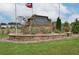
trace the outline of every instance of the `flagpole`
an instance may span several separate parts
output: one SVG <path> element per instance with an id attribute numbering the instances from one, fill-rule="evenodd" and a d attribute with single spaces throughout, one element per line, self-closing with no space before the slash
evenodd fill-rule
<path id="1" fill-rule="evenodd" d="M 28 3 L 25 5 L 29 8 L 34 8 L 33 7 L 32 3 Z M 32 20 L 30 20 L 29 28 L 29 32 L 31 35 L 31 29 L 32 25 L 31 27 L 32 23 Z M 33 9 L 32 9 L 31 13 L 32 11 L 31 18 L 33 14 Z"/>
<path id="2" fill-rule="evenodd" d="M 33 2 L 32 4 L 32 16 L 33 14 Z"/>
<path id="3" fill-rule="evenodd" d="M 59 19 L 60 17 L 60 2 L 59 4 Z"/>
<path id="4" fill-rule="evenodd" d="M 32 27 L 32 20 L 31 22 L 29 30 L 30 28 L 30 33 L 31 35 Z M 31 3 L 32 7 L 32 15 L 31 18 L 33 15 L 33 3 Z"/>
<path id="5" fill-rule="evenodd" d="M 29 27 L 30 33 L 31 35 L 32 27 L 32 20 L 29 21 L 31 22 Z M 31 3 L 32 11 L 32 13 L 31 18 L 33 15 L 33 3 Z"/>
<path id="6" fill-rule="evenodd" d="M 15 5 L 15 14 L 16 26 L 15 30 L 16 28 L 16 35 L 17 33 L 17 24 L 16 13 L 16 2 Z"/>

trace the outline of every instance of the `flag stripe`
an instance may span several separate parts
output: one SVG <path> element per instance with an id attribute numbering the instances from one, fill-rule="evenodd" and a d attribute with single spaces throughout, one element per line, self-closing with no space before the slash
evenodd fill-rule
<path id="1" fill-rule="evenodd" d="M 26 3 L 25 6 L 29 8 L 32 8 L 32 3 Z"/>

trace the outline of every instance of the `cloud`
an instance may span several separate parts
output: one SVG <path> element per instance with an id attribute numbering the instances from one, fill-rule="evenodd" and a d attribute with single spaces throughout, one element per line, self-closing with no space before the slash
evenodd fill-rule
<path id="1" fill-rule="evenodd" d="M 34 9 L 33 10 L 34 12 L 32 13 L 39 15 L 47 16 L 52 19 L 52 21 L 56 19 L 58 17 L 59 7 L 58 9 L 58 4 L 53 3 L 55 4 L 49 3 L 37 3 L 35 4 L 34 5 Z"/>
<path id="2" fill-rule="evenodd" d="M 67 7 L 62 4 L 56 3 L 37 3 L 35 4 L 34 5 L 34 14 L 43 15 L 47 16 L 53 20 L 51 21 L 56 21 L 57 17 L 62 17 L 62 19 L 63 23 L 66 19 L 65 14 L 71 14 L 71 12 Z M 60 5 L 60 9 L 59 7 Z M 60 15 L 59 13 L 60 11 Z"/>
<path id="3" fill-rule="evenodd" d="M 14 12 L 15 8 L 15 5 L 14 4 L 6 3 L 1 3 L 0 6 L 0 12 L 4 12 L 6 14 L 7 13 L 9 15 L 13 15 L 15 11 Z"/>
<path id="4" fill-rule="evenodd" d="M 76 12 L 75 14 L 70 10 L 67 8 L 69 7 L 62 4 L 60 4 L 60 11 L 59 8 L 59 4 L 57 3 L 33 3 L 33 9 L 31 8 L 26 7 L 25 4 L 26 3 L 17 3 L 16 6 L 16 16 L 24 16 L 29 17 L 32 15 L 32 11 L 34 15 L 35 14 L 40 15 L 47 16 L 51 19 L 53 20 L 51 21 L 56 21 L 56 20 L 59 15 L 59 10 L 60 12 L 60 16 L 63 22 L 67 21 L 71 22 L 71 20 L 74 21 L 74 17 L 75 18 L 79 16 L 79 14 L 77 14 L 77 13 L 76 10 L 72 10 L 75 12 Z M 11 20 L 12 21 L 16 21 L 15 18 L 15 4 L 5 3 L 4 4 L 0 4 L 0 19 L 1 17 L 0 21 L 2 21 L 7 22 Z M 72 14 L 69 16 L 65 15 L 67 14 Z M 2 16 L 7 16 L 5 17 Z M 8 19 L 9 19 L 9 20 L 8 21 Z M 7 21 L 4 21 L 5 20 Z"/>
<path id="5" fill-rule="evenodd" d="M 78 14 L 77 10 L 74 9 L 72 5 L 70 6 L 72 7 L 66 6 L 62 5 L 64 4 L 61 5 L 65 7 L 65 11 L 64 8 L 62 8 L 64 9 L 60 11 L 62 11 L 60 16 L 63 22 L 68 21 L 70 23 L 74 21 L 75 21 L 76 17 L 77 18 L 79 19 L 79 12 Z M 63 13 L 62 14 L 62 12 L 63 12 Z"/>
<path id="6" fill-rule="evenodd" d="M 70 16 L 68 20 L 70 22 L 76 21 L 75 20 L 77 17 L 79 21 L 79 14 L 74 14 Z"/>
<path id="7" fill-rule="evenodd" d="M 20 3 L 16 4 L 16 15 L 19 16 L 31 16 L 32 14 L 32 8 L 29 8 L 25 6 L 25 3 Z"/>
<path id="8" fill-rule="evenodd" d="M 62 4 L 60 4 L 60 11 L 62 14 L 71 13 L 71 12 L 70 9 L 69 11 L 67 7 Z"/>
<path id="9" fill-rule="evenodd" d="M 6 23 L 10 21 L 11 20 L 12 22 L 15 18 L 15 10 L 14 12 L 15 8 L 15 5 L 14 4 L 6 3 L 1 3 L 0 6 L 0 22 L 6 22 Z"/>
<path id="10" fill-rule="evenodd" d="M 16 4 L 17 6 L 17 15 L 22 16 L 31 16 L 32 14 L 33 11 L 33 15 L 34 14 L 40 15 L 47 16 L 51 19 L 53 20 L 51 21 L 56 21 L 56 19 L 59 15 L 59 4 L 55 3 L 33 3 L 33 9 L 31 9 L 25 6 L 25 4 Z M 62 5 L 64 4 L 60 4 L 61 9 L 60 7 L 61 12 L 60 10 L 61 14 L 70 13 L 70 11 L 66 8 L 67 7 Z"/>

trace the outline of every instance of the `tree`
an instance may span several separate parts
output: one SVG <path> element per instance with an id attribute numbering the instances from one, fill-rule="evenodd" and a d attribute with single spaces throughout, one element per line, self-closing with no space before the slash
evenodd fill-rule
<path id="1" fill-rule="evenodd" d="M 56 23 L 56 29 L 60 31 L 61 31 L 61 20 L 58 16 Z"/>
<path id="2" fill-rule="evenodd" d="M 70 30 L 70 24 L 67 22 L 66 21 L 63 25 L 63 28 L 65 32 L 69 32 Z"/>
<path id="3" fill-rule="evenodd" d="M 79 22 L 77 18 L 76 17 L 76 21 L 72 23 L 72 32 L 75 33 L 79 33 Z"/>
<path id="4" fill-rule="evenodd" d="M 6 23 L 2 23 L 0 24 L 1 28 L 1 34 L 5 34 L 5 29 L 7 28 L 7 24 Z"/>

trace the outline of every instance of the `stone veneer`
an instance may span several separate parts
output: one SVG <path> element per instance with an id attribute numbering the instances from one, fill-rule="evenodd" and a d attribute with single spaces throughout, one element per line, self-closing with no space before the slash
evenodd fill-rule
<path id="1" fill-rule="evenodd" d="M 15 34 L 17 35 L 13 34 L 9 34 L 9 40 L 13 40 L 26 41 L 32 41 L 45 40 L 54 39 L 59 38 L 63 38 L 67 36 L 66 34 L 26 34 L 28 35 L 18 34 L 19 35 Z"/>

